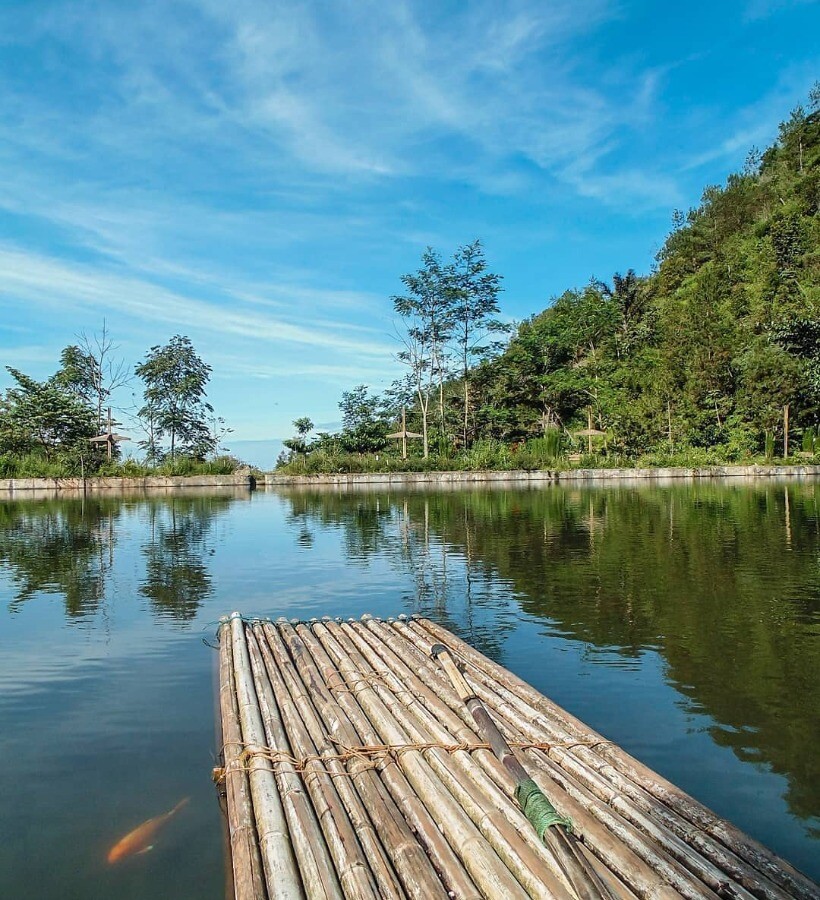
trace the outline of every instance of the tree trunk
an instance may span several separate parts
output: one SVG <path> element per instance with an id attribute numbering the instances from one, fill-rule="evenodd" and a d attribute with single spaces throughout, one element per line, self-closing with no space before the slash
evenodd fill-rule
<path id="1" fill-rule="evenodd" d="M 464 379 L 464 410 L 463 433 L 463 447 L 466 451 L 467 446 L 469 407 L 469 385 L 466 366 L 465 368 Z"/>
<path id="2" fill-rule="evenodd" d="M 784 427 L 784 459 L 788 458 L 789 452 L 789 404 L 786 404 L 783 409 Z"/>
<path id="3" fill-rule="evenodd" d="M 419 390 L 418 392 L 419 404 L 422 416 L 423 457 L 427 459 L 429 455 L 428 422 L 429 395 L 425 398 L 423 391 Z"/>
<path id="4" fill-rule="evenodd" d="M 443 381 L 440 377 L 439 382 L 439 403 L 440 425 L 442 436 L 445 432 L 445 417 L 444 413 L 443 390 Z"/>

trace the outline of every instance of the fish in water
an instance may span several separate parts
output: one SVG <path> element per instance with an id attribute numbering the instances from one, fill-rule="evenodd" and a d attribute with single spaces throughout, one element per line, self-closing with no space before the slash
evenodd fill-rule
<path id="1" fill-rule="evenodd" d="M 120 839 L 110 850 L 107 858 L 109 863 L 113 864 L 124 858 L 132 855 L 145 853 L 152 849 L 154 837 L 163 825 L 170 819 L 183 807 L 189 802 L 189 798 L 186 797 L 170 810 L 165 813 L 147 820 Z"/>

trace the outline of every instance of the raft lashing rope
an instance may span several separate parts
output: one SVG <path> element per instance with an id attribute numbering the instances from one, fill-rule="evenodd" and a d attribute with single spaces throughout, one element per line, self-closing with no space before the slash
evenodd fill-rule
<path id="1" fill-rule="evenodd" d="M 405 752 L 434 749 L 453 754 L 459 751 L 491 750 L 491 744 L 485 742 L 452 744 L 443 742 L 429 741 L 395 745 L 380 745 L 347 747 L 339 743 L 337 753 L 323 753 L 302 757 L 298 757 L 266 747 L 245 745 L 241 742 L 224 743 L 219 753 L 222 758 L 234 747 L 240 748 L 234 768 L 240 766 L 248 770 L 250 761 L 259 755 L 270 761 L 276 771 L 278 767 L 288 765 L 298 772 L 304 772 L 311 764 L 338 761 L 346 763 L 352 760 L 365 760 L 375 769 L 388 757 L 396 759 Z M 547 742 L 511 742 L 511 747 L 518 749 L 537 749 L 548 751 L 559 745 Z M 521 785 L 516 788 L 516 798 L 524 809 L 529 802 L 531 809 L 536 809 L 531 790 L 524 793 L 523 797 L 519 797 Z M 548 824 L 562 824 L 571 830 L 571 820 L 558 815 L 553 808 L 554 820 Z M 605 742 L 576 742 L 560 746 L 567 748 L 582 746 L 597 746 Z M 218 783 L 224 781 L 225 771 L 222 767 L 215 767 L 213 780 Z"/>
<path id="2" fill-rule="evenodd" d="M 246 618 L 237 613 L 219 622 L 219 696 L 222 733 L 219 763 L 213 777 L 225 799 L 235 900 L 432 900 L 450 898 L 465 900 L 610 900 L 716 900 L 819 900 L 820 888 L 780 858 L 437 623 L 422 617 L 303 620 Z"/>

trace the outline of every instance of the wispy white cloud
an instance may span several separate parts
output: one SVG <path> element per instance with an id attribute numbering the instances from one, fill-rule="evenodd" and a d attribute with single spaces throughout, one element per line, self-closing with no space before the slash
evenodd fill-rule
<path id="1" fill-rule="evenodd" d="M 598 145 L 629 112 L 622 102 L 617 114 L 593 78 L 581 79 L 570 55 L 576 41 L 616 13 L 612 4 L 597 0 L 557 0 L 551 4 L 479 2 L 453 11 L 420 4 L 367 2 L 330 8 L 280 2 L 207 3 L 181 7 L 188 27 L 175 29 L 164 4 L 146 3 L 138 11 L 100 3 L 76 4 L 48 17 L 48 34 L 66 43 L 74 42 L 93 62 L 117 60 L 112 96 L 121 101 L 104 103 L 82 122 L 81 134 L 129 159 L 162 147 L 173 155 L 183 143 L 215 142 L 211 149 L 255 159 L 258 172 L 275 178 L 283 149 L 290 155 L 286 174 L 304 178 L 306 172 L 371 179 L 411 174 L 428 163 L 415 149 L 447 135 L 458 137 L 490 159 L 521 155 L 548 169 Z M 53 132 L 50 111 L 33 109 L 25 118 L 39 147 L 46 131 L 60 153 L 66 153 L 76 127 Z M 459 159 L 444 151 L 438 162 L 446 167 Z M 90 18 L 96 23 L 92 33 L 85 27 Z M 25 145 L 25 127 L 17 137 Z"/>
<path id="2" fill-rule="evenodd" d="M 784 80 L 753 108 L 730 115 L 700 103 L 692 88 L 691 124 L 683 139 L 670 138 L 670 81 L 680 85 L 708 52 L 670 38 L 669 61 L 651 44 L 622 38 L 639 32 L 646 9 L 614 0 L 476 0 L 468 4 L 438 4 L 417 0 L 367 0 L 335 4 L 286 0 L 147 0 L 135 5 L 96 0 L 55 0 L 48 4 L 0 5 L 0 44 L 11 63 L 0 69 L 0 221 L 14 237 L 0 247 L 0 303 L 14 308 L 8 326 L 24 328 L 40 319 L 72 330 L 72 313 L 122 319 L 134 340 L 156 340 L 157 324 L 200 335 L 231 377 L 280 379 L 291 373 L 338 387 L 360 371 L 373 380 L 387 379 L 391 355 L 390 298 L 427 243 L 447 252 L 476 235 L 507 246 L 508 286 L 520 267 L 536 279 L 547 267 L 532 262 L 571 233 L 581 266 L 603 265 L 584 258 L 593 241 L 573 217 L 643 221 L 685 201 L 695 179 L 742 154 L 746 142 L 763 144 L 800 79 Z M 758 18 L 799 3 L 750 0 L 746 18 Z M 518 315 L 559 285 L 535 285 L 520 293 Z M 33 355 L 36 329 L 20 337 Z"/>
<path id="3" fill-rule="evenodd" d="M 54 259 L 0 245 L 0 297 L 7 302 L 25 302 L 49 310 L 66 311 L 72 307 L 98 310 L 101 315 L 112 308 L 144 321 L 160 322 L 179 328 L 190 328 L 224 335 L 228 334 L 271 345 L 296 345 L 383 358 L 388 357 L 391 349 L 377 339 L 378 332 L 373 331 L 371 341 L 342 334 L 347 329 L 320 328 L 313 321 L 309 327 L 272 315 L 205 302 L 144 280 L 102 271 L 98 268 Z"/>
<path id="4" fill-rule="evenodd" d="M 324 383 L 330 381 L 343 386 L 376 380 L 380 382 L 384 380 L 388 365 L 377 360 L 360 361 L 355 364 L 341 365 L 314 363 L 302 358 L 294 358 L 278 363 L 251 361 L 233 356 L 218 355 L 212 358 L 214 365 L 218 365 L 221 371 L 240 377 L 246 376 L 255 380 L 302 378 L 315 379 Z"/>

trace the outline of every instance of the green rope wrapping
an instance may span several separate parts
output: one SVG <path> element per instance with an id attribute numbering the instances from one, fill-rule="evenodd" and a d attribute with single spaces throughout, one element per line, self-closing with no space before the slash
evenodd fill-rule
<path id="1" fill-rule="evenodd" d="M 532 778 L 528 778 L 517 785 L 515 792 L 515 796 L 525 815 L 532 824 L 541 840 L 549 827 L 561 825 L 571 832 L 573 828 L 571 818 L 560 815 Z"/>

